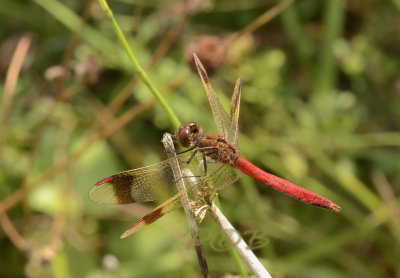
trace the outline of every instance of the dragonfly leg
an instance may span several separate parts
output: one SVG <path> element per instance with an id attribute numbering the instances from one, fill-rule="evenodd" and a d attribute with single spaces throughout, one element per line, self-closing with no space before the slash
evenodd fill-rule
<path id="1" fill-rule="evenodd" d="M 194 145 L 187 149 L 181 152 L 178 152 L 174 151 L 176 152 L 171 151 L 171 153 L 173 153 L 177 155 L 180 155 L 191 151 L 195 149 L 196 148 L 198 148 L 197 147 L 200 142 L 200 141 L 198 142 Z M 194 154 L 198 151 L 196 150 L 189 160 L 188 160 L 187 164 L 188 163 L 191 161 L 192 158 L 193 160 Z M 173 149 L 172 147 L 171 149 Z"/>
<path id="2" fill-rule="evenodd" d="M 207 167 L 208 163 L 217 163 L 216 161 L 212 159 L 207 161 L 207 157 L 204 155 L 203 154 L 203 159 L 201 163 L 200 162 L 197 168 L 197 171 L 195 172 L 200 173 L 200 172 L 202 165 L 204 169 L 204 173 L 201 175 L 199 176 L 206 176 L 208 172 L 207 171 Z"/>
<path id="3" fill-rule="evenodd" d="M 195 149 L 196 147 L 197 149 L 198 144 L 199 143 L 196 144 L 193 146 L 181 152 L 176 152 L 177 155 L 183 154 L 191 151 Z"/>
<path id="4" fill-rule="evenodd" d="M 204 176 L 208 175 L 207 174 L 207 161 L 206 156 L 203 155 L 203 160 L 201 162 L 200 161 L 196 170 L 196 174 L 197 173 L 199 177 Z M 200 175 L 201 171 L 201 167 L 203 167 L 204 171 L 204 173 Z"/>
<path id="5" fill-rule="evenodd" d="M 200 178 L 206 175 L 206 172 L 205 174 L 199 175 L 190 175 L 182 176 L 177 180 L 175 181 L 176 183 L 180 181 L 182 179 L 198 178 Z M 189 161 L 179 160 L 181 161 L 188 164 L 190 163 L 190 160 L 194 159 L 192 158 L 193 157 L 189 158 Z M 197 173 L 199 173 L 199 169 L 198 168 Z M 203 155 L 203 159 L 204 161 L 204 157 Z"/>
<path id="6" fill-rule="evenodd" d="M 181 178 L 191 178 L 195 177 L 196 178 L 200 178 L 207 175 L 207 169 L 206 156 L 203 155 L 203 158 L 202 163 L 200 163 L 199 164 L 196 173 L 199 175 L 189 176 L 184 176 Z M 181 159 L 179 160 L 185 163 L 188 164 L 191 162 L 198 151 L 197 149 L 196 151 L 194 151 L 190 158 L 186 161 Z M 200 170 L 201 164 L 205 165 L 204 166 L 204 173 L 202 174 L 200 174 Z"/>
<path id="7" fill-rule="evenodd" d="M 191 178 L 196 177 L 194 178 L 199 178 L 206 175 L 207 173 L 206 157 L 203 154 L 203 164 L 205 165 L 204 168 L 204 174 L 200 175 L 188 176 L 184 176 L 181 178 Z M 195 156 L 198 151 L 199 150 L 195 150 L 189 159 L 187 160 L 186 161 L 180 158 L 177 159 L 182 162 L 188 164 L 193 160 Z M 200 173 L 200 169 L 198 167 L 197 172 L 198 173 Z M 201 164 L 198 165 L 201 166 Z"/>
<path id="8" fill-rule="evenodd" d="M 198 151 L 199 150 L 195 150 L 192 154 L 188 160 L 186 160 L 179 158 L 180 161 L 185 163 L 188 164 L 193 160 L 195 156 Z M 179 154 L 181 154 L 180 152 Z"/>

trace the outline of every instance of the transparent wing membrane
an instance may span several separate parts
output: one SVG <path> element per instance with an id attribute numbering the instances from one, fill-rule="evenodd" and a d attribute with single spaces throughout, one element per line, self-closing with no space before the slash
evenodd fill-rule
<path id="1" fill-rule="evenodd" d="M 198 71 L 204 87 L 206 91 L 209 102 L 214 119 L 219 133 L 225 137 L 228 138 L 229 135 L 230 119 L 220 102 L 218 98 L 209 81 L 208 76 L 204 67 L 195 53 L 194 58 L 196 65 Z"/>
<path id="2" fill-rule="evenodd" d="M 238 141 L 238 123 L 240 107 L 241 90 L 242 84 L 242 79 L 238 78 L 236 82 L 234 90 L 231 101 L 230 125 L 227 139 L 234 144 L 237 145 Z"/>
<path id="3" fill-rule="evenodd" d="M 219 133 L 233 143 L 237 143 L 238 133 L 238 122 L 240 106 L 241 88 L 242 82 L 241 78 L 237 79 L 235 86 L 234 91 L 231 102 L 231 113 L 230 117 L 228 116 L 220 102 L 218 97 L 211 85 L 209 81 L 209 78 L 204 67 L 198 57 L 194 53 L 194 58 L 196 65 L 198 71 L 203 84 L 206 91 L 209 102 L 214 119 Z"/>
<path id="4" fill-rule="evenodd" d="M 177 192 L 175 179 L 170 164 L 173 157 L 159 163 L 145 167 L 126 171 L 118 173 L 102 180 L 92 187 L 89 193 L 89 197 L 93 200 L 97 202 L 109 204 L 125 204 L 139 202 L 155 201 L 155 203 L 160 205 L 133 225 L 124 233 L 123 237 L 128 235 L 155 221 L 167 213 L 181 206 L 181 202 L 180 195 L 184 192 Z M 193 152 L 189 152 L 177 156 L 181 169 L 188 168 L 196 178 L 196 182 L 189 185 L 185 181 L 186 187 L 186 192 L 191 200 L 196 200 L 198 194 L 204 186 L 210 187 L 214 190 L 218 190 L 236 181 L 239 177 L 239 171 L 227 164 L 218 163 L 209 158 L 206 167 L 204 166 L 202 153 L 198 152 L 192 157 Z M 183 180 L 194 177 L 182 176 Z M 191 162 L 187 163 L 190 158 Z"/>

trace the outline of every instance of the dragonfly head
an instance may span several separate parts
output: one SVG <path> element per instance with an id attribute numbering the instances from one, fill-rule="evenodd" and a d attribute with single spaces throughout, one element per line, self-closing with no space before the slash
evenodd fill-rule
<path id="1" fill-rule="evenodd" d="M 188 122 L 188 123 L 181 125 L 176 132 L 176 135 L 178 139 L 180 144 L 185 147 L 190 147 L 193 142 L 197 136 L 201 134 L 201 130 L 197 123 L 193 122 Z"/>

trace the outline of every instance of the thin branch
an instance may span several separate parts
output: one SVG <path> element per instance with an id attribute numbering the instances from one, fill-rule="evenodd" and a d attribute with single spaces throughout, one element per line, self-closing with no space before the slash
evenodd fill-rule
<path id="1" fill-rule="evenodd" d="M 28 242 L 21 236 L 10 220 L 6 213 L 0 213 L 0 224 L 3 229 L 5 233 L 14 245 L 19 249 L 23 251 L 27 251 L 30 246 Z"/>
<path id="2" fill-rule="evenodd" d="M 32 39 L 31 35 L 23 35 L 19 40 L 9 66 L 4 83 L 4 91 L 1 109 L 1 113 L 0 117 L 1 121 L 0 126 L 0 142 L 1 144 L 3 130 L 7 121 L 8 115 L 12 105 L 12 101 L 14 94 L 15 89 L 17 82 L 22 66 L 24 60 L 28 52 Z"/>
<path id="3" fill-rule="evenodd" d="M 384 204 L 387 206 L 382 206 L 385 208 L 386 212 L 389 216 L 388 226 L 393 236 L 396 240 L 399 245 L 400 243 L 400 211 L 398 203 L 396 199 L 395 194 L 392 187 L 384 173 L 380 170 L 374 169 L 371 174 L 371 177 L 377 191 Z"/>
<path id="4" fill-rule="evenodd" d="M 285 0 L 280 2 L 268 10 L 257 18 L 250 24 L 247 26 L 242 30 L 241 31 L 234 34 L 229 38 L 227 39 L 226 44 L 228 45 L 244 36 L 244 35 L 249 34 L 254 32 L 262 26 L 264 25 L 281 13 L 295 1 L 293 0 Z"/>
<path id="5" fill-rule="evenodd" d="M 43 172 L 37 177 L 31 181 L 24 182 L 24 185 L 17 190 L 12 194 L 0 201 L 0 214 L 6 211 L 22 200 L 34 188 L 63 171 L 69 164 L 80 159 L 92 145 L 100 139 L 105 139 L 110 136 L 119 129 L 120 129 L 139 114 L 153 105 L 154 100 L 148 100 L 148 101 L 132 108 L 114 121 L 108 124 L 103 129 L 96 129 L 97 125 L 94 125 L 90 132 L 85 142 L 77 150 L 66 157 L 60 160 Z M 186 78 L 186 73 L 171 82 L 165 89 L 168 90 L 172 89 L 181 84 Z M 103 112 L 107 110 L 103 110 Z"/>
<path id="6" fill-rule="evenodd" d="M 155 103 L 155 99 L 152 98 L 139 105 L 131 108 L 125 112 L 115 120 L 109 122 L 105 128 L 104 128 L 102 133 L 102 137 L 107 137 L 119 130 L 124 126 L 130 122 L 130 121 L 141 113 L 142 113 L 150 107 Z M 186 79 L 187 81 L 188 73 L 184 73 L 175 79 L 166 87 L 162 90 L 162 94 L 164 95 L 171 92 L 176 88 L 182 85 Z M 102 116 L 106 113 L 99 113 L 99 120 Z M 113 117 L 111 114 L 109 118 Z"/>
<path id="7" fill-rule="evenodd" d="M 99 0 L 99 2 L 107 16 L 110 20 L 116 34 L 121 43 L 131 62 L 136 72 L 140 78 L 143 82 L 149 89 L 158 102 L 166 112 L 171 122 L 176 129 L 180 124 L 180 123 L 177 117 L 158 90 L 150 80 L 145 72 L 140 65 L 135 56 L 130 48 L 128 43 L 114 16 L 106 1 L 107 0 Z"/>
<path id="8" fill-rule="evenodd" d="M 124 87 L 110 103 L 100 114 L 101 116 L 91 129 L 98 129 L 112 118 L 115 113 L 127 100 L 131 95 L 138 83 L 138 79 L 135 75 Z M 160 62 L 161 56 L 165 54 L 171 46 L 173 41 L 178 35 L 180 30 L 186 19 L 186 17 L 184 16 L 176 22 L 170 29 L 165 37 L 160 43 L 156 49 L 151 60 L 144 68 L 149 72 Z M 189 71 L 180 76 L 176 78 L 177 82 L 173 82 L 166 87 L 172 87 L 176 86 L 188 78 L 189 74 Z M 162 93 L 163 89 L 162 88 L 161 93 Z"/>
<path id="9" fill-rule="evenodd" d="M 204 253 L 203 247 L 200 240 L 199 231 L 191 210 L 188 195 L 185 193 L 180 196 L 181 200 L 186 216 L 189 226 L 190 232 L 195 244 L 195 247 L 203 277 L 209 277 L 209 273 L 207 264 L 206 259 Z M 177 180 L 177 187 L 179 192 L 186 191 L 186 189 L 179 164 L 177 158 L 171 161 L 171 168 L 172 168 L 175 180 Z M 176 158 L 176 154 L 171 134 L 168 133 L 164 133 L 162 141 L 169 157 L 174 157 Z"/>
<path id="10" fill-rule="evenodd" d="M 210 209 L 211 215 L 215 221 L 222 230 L 226 236 L 232 244 L 242 259 L 249 267 L 256 277 L 271 278 L 271 276 L 258 259 L 240 235 L 231 224 L 228 220 L 214 203 L 213 204 Z"/>
<path id="11" fill-rule="evenodd" d="M 271 278 L 271 276 L 251 250 L 243 239 L 240 235 L 231 224 L 228 220 L 218 208 L 213 201 L 209 210 L 212 217 L 234 247 L 242 259 L 247 265 L 256 277 Z M 186 168 L 181 170 L 186 180 L 190 185 L 195 185 L 197 178 L 193 175 L 189 169 Z"/>
<path id="12" fill-rule="evenodd" d="M 186 12 L 184 12 L 182 16 L 178 19 L 168 31 L 165 36 L 164 38 L 158 46 L 153 55 L 151 60 L 146 68 L 149 70 L 153 69 L 170 48 L 172 44 L 181 31 L 183 26 L 186 21 Z"/>

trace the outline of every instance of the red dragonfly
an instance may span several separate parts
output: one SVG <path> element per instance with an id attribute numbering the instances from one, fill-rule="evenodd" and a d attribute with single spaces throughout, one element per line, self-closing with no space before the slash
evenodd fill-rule
<path id="1" fill-rule="evenodd" d="M 88 196 L 95 201 L 110 204 L 125 204 L 138 202 L 157 201 L 162 203 L 130 227 L 120 238 L 123 238 L 154 222 L 168 212 L 181 206 L 180 195 L 187 193 L 193 201 L 204 195 L 204 188 L 211 188 L 211 193 L 235 182 L 240 176 L 241 172 L 293 198 L 306 203 L 339 212 L 341 208 L 329 200 L 319 195 L 262 170 L 240 156 L 236 146 L 238 142 L 238 123 L 240 103 L 241 86 L 242 82 L 240 77 L 236 82 L 231 104 L 231 116 L 227 115 L 210 83 L 206 72 L 198 57 L 194 55 L 196 66 L 207 94 L 219 135 L 205 134 L 195 122 L 190 122 L 180 126 L 176 133 L 179 143 L 189 149 L 177 155 L 181 168 L 189 168 L 192 173 L 196 173 L 196 183 L 187 186 L 186 191 L 181 191 L 169 198 L 171 189 L 175 188 L 175 181 L 172 170 L 171 161 L 177 158 L 171 158 L 150 166 L 117 173 L 98 182 L 91 189 Z"/>

